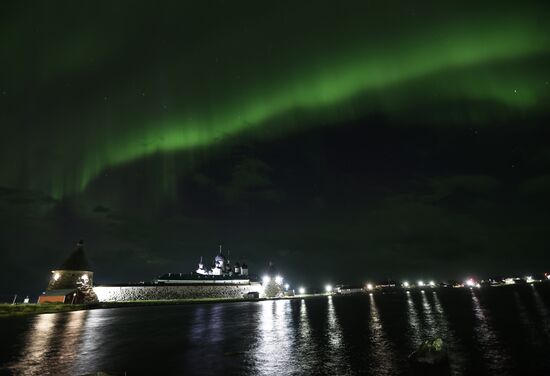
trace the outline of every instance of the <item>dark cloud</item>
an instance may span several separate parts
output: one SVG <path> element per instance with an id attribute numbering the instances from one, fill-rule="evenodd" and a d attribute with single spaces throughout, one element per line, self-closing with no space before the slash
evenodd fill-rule
<path id="1" fill-rule="evenodd" d="M 46 206 L 52 205 L 59 201 L 48 195 L 43 194 L 42 192 L 38 192 L 30 190 L 22 189 L 13 189 L 4 187 L 0 187 L 0 202 L 5 204 L 16 205 L 23 205 Z"/>
<path id="2" fill-rule="evenodd" d="M 458 191 L 462 193 L 483 194 L 487 194 L 493 192 L 498 188 L 499 184 L 498 180 L 491 176 L 483 175 L 457 175 L 459 176 L 441 177 L 432 179 L 432 182 L 434 189 L 433 199 L 437 200 L 446 197 L 451 194 Z"/>
<path id="3" fill-rule="evenodd" d="M 274 186 L 271 175 L 272 171 L 271 167 L 264 161 L 258 158 L 248 156 L 240 159 L 232 166 L 230 172 L 225 176 L 223 181 L 215 186 L 225 204 L 232 206 L 239 205 L 249 205 L 261 202 L 267 202 L 278 203 L 282 198 L 282 193 L 278 192 Z"/>
<path id="4" fill-rule="evenodd" d="M 110 209 L 104 206 L 100 205 L 97 205 L 93 210 L 93 212 L 98 213 L 106 213 L 110 212 Z"/>
<path id="5" fill-rule="evenodd" d="M 550 175 L 539 176 L 530 178 L 521 183 L 520 190 L 524 193 L 528 195 L 534 195 L 538 197 L 543 196 L 547 197 L 550 190 Z"/>

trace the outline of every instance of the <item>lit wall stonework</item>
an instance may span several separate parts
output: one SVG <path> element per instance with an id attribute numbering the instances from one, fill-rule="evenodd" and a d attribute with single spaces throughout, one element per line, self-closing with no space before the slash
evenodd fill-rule
<path id="1" fill-rule="evenodd" d="M 94 290 L 100 302 L 118 302 L 142 300 L 164 300 L 187 299 L 210 298 L 241 298 L 249 292 L 257 292 L 262 294 L 262 287 L 260 283 L 253 283 L 249 285 L 237 286 L 173 286 L 169 285 L 143 286 L 95 286 Z"/>
<path id="2" fill-rule="evenodd" d="M 76 288 L 81 284 L 78 282 L 82 282 L 82 277 L 86 275 L 88 284 L 93 284 L 93 272 L 89 271 L 60 270 L 53 270 L 47 290 L 67 289 Z"/>

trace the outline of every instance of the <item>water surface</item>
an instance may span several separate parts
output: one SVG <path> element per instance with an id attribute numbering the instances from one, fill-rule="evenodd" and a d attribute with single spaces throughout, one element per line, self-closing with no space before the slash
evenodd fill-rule
<path id="1" fill-rule="evenodd" d="M 19 375 L 76 375 L 102 371 L 125 374 L 150 374 L 297 375 L 325 374 L 330 375 L 408 375 L 413 373 L 406 357 L 425 339 L 442 337 L 450 348 L 450 375 L 550 375 L 550 286 L 540 284 L 471 290 L 430 289 L 359 295 L 255 302 L 104 309 L 1 319 L 0 373 Z"/>

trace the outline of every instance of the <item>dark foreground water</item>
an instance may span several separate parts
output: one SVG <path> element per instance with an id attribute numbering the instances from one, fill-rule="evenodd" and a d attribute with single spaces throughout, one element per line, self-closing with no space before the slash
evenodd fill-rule
<path id="1" fill-rule="evenodd" d="M 340 296 L 258 302 L 107 309 L 1 319 L 0 373 L 28 375 L 79 375 L 101 370 L 130 375 L 136 374 L 301 375 L 325 374 L 330 375 L 364 374 L 377 375 L 412 374 L 407 355 L 425 339 L 440 336 L 446 340 L 450 348 L 450 373 L 456 375 L 550 375 L 550 285 L 534 285 L 468 290 L 431 290 L 355 296 Z"/>

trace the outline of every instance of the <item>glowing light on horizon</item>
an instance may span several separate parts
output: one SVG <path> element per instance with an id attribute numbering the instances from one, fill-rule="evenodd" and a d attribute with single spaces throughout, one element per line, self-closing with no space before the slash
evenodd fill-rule
<path id="1" fill-rule="evenodd" d="M 328 284 L 325 286 L 325 290 L 327 293 L 331 293 L 333 290 L 333 289 L 332 285 Z"/>
<path id="2" fill-rule="evenodd" d="M 263 276 L 262 280 L 263 284 L 268 284 L 271 280 L 272 279 L 268 276 L 267 275 Z"/>

